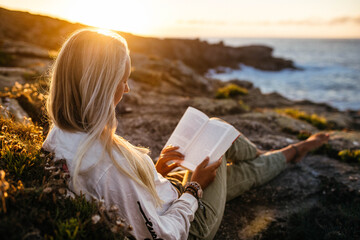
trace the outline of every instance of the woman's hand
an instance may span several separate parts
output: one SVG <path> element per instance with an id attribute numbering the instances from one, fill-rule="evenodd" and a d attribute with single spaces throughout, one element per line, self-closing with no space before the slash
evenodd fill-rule
<path id="1" fill-rule="evenodd" d="M 184 155 L 177 151 L 180 148 L 178 146 L 174 147 L 174 146 L 169 145 L 162 150 L 159 158 L 155 166 L 157 171 L 164 177 L 175 168 L 179 166 L 180 164 L 184 159 Z M 174 163 L 168 165 L 169 160 L 170 161 L 174 161 Z"/>
<path id="2" fill-rule="evenodd" d="M 208 166 L 209 161 L 209 157 L 207 157 L 203 162 L 199 164 L 193 173 L 190 181 L 194 181 L 200 184 L 200 185 L 203 190 L 214 180 L 216 176 L 216 172 L 222 161 L 222 157 L 217 161 L 209 165 Z"/>

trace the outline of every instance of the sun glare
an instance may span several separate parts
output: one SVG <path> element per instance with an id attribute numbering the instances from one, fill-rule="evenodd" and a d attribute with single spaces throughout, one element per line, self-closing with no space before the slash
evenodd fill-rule
<path id="1" fill-rule="evenodd" d="M 74 6 L 67 13 L 67 18 L 74 21 L 105 29 L 110 29 L 134 33 L 137 34 L 148 34 L 151 28 L 151 20 L 143 5 L 140 7 L 138 1 L 126 1 L 106 0 L 98 1 L 81 0 L 77 1 L 74 1 Z"/>

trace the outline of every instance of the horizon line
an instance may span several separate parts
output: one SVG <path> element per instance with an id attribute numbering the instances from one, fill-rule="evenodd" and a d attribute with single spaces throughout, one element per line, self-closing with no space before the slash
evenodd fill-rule
<path id="1" fill-rule="evenodd" d="M 234 39 L 238 38 L 253 39 L 307 39 L 332 40 L 360 40 L 360 36 L 340 37 L 342 36 L 336 37 L 319 37 L 315 36 L 311 37 L 305 36 L 260 36 L 230 36 L 226 35 L 220 36 L 190 36 L 185 34 L 183 35 L 176 35 L 154 34 L 141 34 L 125 31 L 118 29 L 113 29 L 109 28 L 108 30 L 122 32 L 131 34 L 136 36 L 143 37 L 155 38 L 166 39 L 206 39 Z M 15 11 L 19 12 L 26 13 L 37 16 L 47 17 L 67 22 L 73 24 L 81 24 L 87 26 L 101 29 L 102 28 L 93 25 L 89 25 L 85 23 L 71 20 L 67 19 L 54 15 L 38 12 L 30 10 L 18 9 L 11 8 L 1 5 L 0 4 L 0 8 L 2 8 L 11 11 Z"/>

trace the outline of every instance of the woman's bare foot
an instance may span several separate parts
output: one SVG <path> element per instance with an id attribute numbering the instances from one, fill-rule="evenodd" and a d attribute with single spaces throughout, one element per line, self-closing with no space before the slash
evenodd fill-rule
<path id="1" fill-rule="evenodd" d="M 325 133 L 316 133 L 305 140 L 295 144 L 289 146 L 294 149 L 293 150 L 295 153 L 293 157 L 289 159 L 288 158 L 288 162 L 295 163 L 297 163 L 301 161 L 308 152 L 313 150 L 321 146 L 325 143 L 327 143 L 329 139 L 329 134 Z"/>

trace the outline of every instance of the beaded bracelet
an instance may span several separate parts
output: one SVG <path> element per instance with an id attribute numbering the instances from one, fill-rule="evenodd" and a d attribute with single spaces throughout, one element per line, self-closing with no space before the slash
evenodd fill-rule
<path id="1" fill-rule="evenodd" d="M 202 190 L 200 184 L 196 182 L 188 182 L 185 186 L 185 191 L 183 192 L 187 192 L 193 195 L 198 201 L 199 206 L 203 211 L 205 219 L 206 217 L 206 211 L 205 207 L 202 202 L 201 200 L 202 196 Z M 200 192 L 200 197 L 199 195 Z"/>

